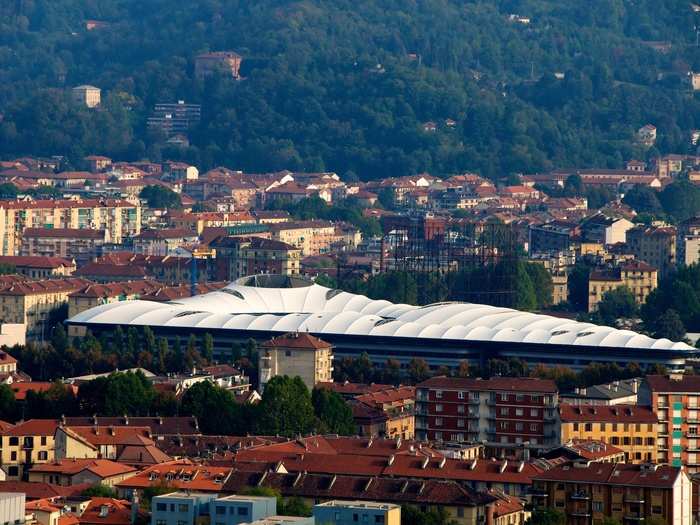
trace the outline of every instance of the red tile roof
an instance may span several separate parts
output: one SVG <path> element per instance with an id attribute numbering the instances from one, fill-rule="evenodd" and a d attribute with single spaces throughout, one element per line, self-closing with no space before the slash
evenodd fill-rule
<path id="1" fill-rule="evenodd" d="M 646 383 L 649 387 L 651 391 L 659 393 L 667 392 L 672 393 L 697 393 L 700 389 L 700 375 L 685 375 L 680 374 L 672 376 L 664 375 L 646 375 Z"/>
<path id="2" fill-rule="evenodd" d="M 232 470 L 230 467 L 215 467 L 195 464 L 187 460 L 180 460 L 167 463 L 162 463 L 148 468 L 138 474 L 116 484 L 120 489 L 140 489 L 164 482 L 176 490 L 192 490 L 210 492 L 220 492 L 224 482 Z"/>
<path id="3" fill-rule="evenodd" d="M 354 383 L 346 381 L 341 383 L 337 382 L 324 382 L 317 384 L 317 388 L 324 388 L 346 396 L 354 396 L 371 393 L 393 388 L 393 385 L 380 384 L 370 383 L 372 384 Z"/>
<path id="4" fill-rule="evenodd" d="M 415 400 L 415 387 L 409 386 L 401 386 L 403 387 L 393 388 L 376 392 L 369 393 L 358 396 L 356 400 L 362 403 L 380 408 L 384 405 L 399 402 L 403 402 L 411 400 Z"/>
<path id="5" fill-rule="evenodd" d="M 265 348 L 285 348 L 308 349 L 326 349 L 332 346 L 330 344 L 305 332 L 295 332 L 275 337 L 261 345 Z"/>
<path id="6" fill-rule="evenodd" d="M 619 463 L 592 463 L 587 466 L 579 465 L 562 465 L 536 475 L 534 480 L 558 481 L 562 482 L 606 484 L 624 486 L 630 486 L 660 488 L 671 488 L 681 472 L 681 468 L 664 465 L 639 465 Z"/>
<path id="7" fill-rule="evenodd" d="M 37 393 L 46 392 L 55 384 L 51 382 L 15 382 L 10 385 L 10 389 L 13 391 L 16 400 L 22 400 L 26 399 L 27 393 L 31 391 Z M 65 388 L 70 390 L 76 396 L 79 389 L 75 386 L 71 385 L 65 385 Z"/>
<path id="8" fill-rule="evenodd" d="M 57 420 L 33 419 L 22 423 L 20 423 L 2 432 L 2 436 L 15 436 L 19 437 L 28 436 L 53 436 L 58 425 Z"/>
<path id="9" fill-rule="evenodd" d="M 47 483 L 37 482 L 7 481 L 0 481 L 0 492 L 25 493 L 28 501 L 39 499 L 61 497 L 72 497 L 78 495 L 91 486 L 89 483 L 78 484 L 66 487 Z"/>
<path id="10" fill-rule="evenodd" d="M 31 472 L 46 473 L 56 473 L 71 476 L 84 471 L 88 471 L 102 478 L 106 478 L 137 471 L 133 467 L 109 460 L 103 459 L 65 459 L 47 463 L 34 465 L 31 469 Z"/>
<path id="11" fill-rule="evenodd" d="M 95 446 L 108 445 L 153 445 L 154 443 L 151 437 L 151 431 L 149 427 L 130 426 L 69 426 L 64 430 L 74 433 L 85 441 Z"/>
<path id="12" fill-rule="evenodd" d="M 131 503 L 125 500 L 99 497 L 93 497 L 79 519 L 81 524 L 131 525 Z M 106 516 L 101 516 L 101 509 L 107 508 Z M 147 518 L 146 514 L 142 512 L 142 518 Z"/>
<path id="13" fill-rule="evenodd" d="M 550 380 L 534 378 L 525 378 L 495 377 L 488 379 L 458 378 L 439 376 L 429 379 L 417 385 L 417 388 L 458 389 L 476 391 L 506 391 L 521 392 L 544 393 L 556 393 L 558 390 L 554 381 Z"/>
<path id="14" fill-rule="evenodd" d="M 45 269 L 54 269 L 64 267 L 70 267 L 75 266 L 73 262 L 63 258 L 57 257 L 31 256 L 0 256 L 0 264 L 12 265 L 17 267 L 21 267 Z"/>

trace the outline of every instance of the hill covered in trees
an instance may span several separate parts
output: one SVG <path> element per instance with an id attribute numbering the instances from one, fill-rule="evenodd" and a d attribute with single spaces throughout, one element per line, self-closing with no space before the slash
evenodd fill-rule
<path id="1" fill-rule="evenodd" d="M 440 175 L 471 169 L 493 177 L 563 166 L 620 167 L 624 159 L 690 150 L 689 133 L 700 119 L 700 98 L 689 91 L 688 71 L 700 71 L 700 54 L 695 46 L 694 14 L 687 0 L 367 0 L 359 3 L 346 0 L 141 0 L 14 0 L 0 3 L 0 155 L 67 155 L 75 165 L 84 154 L 97 153 L 124 159 L 181 158 L 206 168 L 221 164 L 252 171 L 284 169 L 331 170 L 365 179 L 427 171 Z M 191 133 L 191 145 L 183 149 L 165 148 L 162 136 L 148 134 L 146 120 L 155 103 L 181 100 L 203 104 L 201 125 Z M 194 56 L 210 50 L 234 50 L 244 57 L 242 82 L 221 78 L 195 79 Z M 68 87 L 88 83 L 103 88 L 103 105 L 97 112 L 79 108 L 69 100 Z M 649 122 L 660 129 L 656 148 L 641 150 L 634 142 L 634 131 Z M 88 32 L 85 20 L 107 23 Z M 512 13 L 529 18 L 529 24 L 509 19 Z M 435 132 L 424 131 L 426 121 L 438 124 Z"/>

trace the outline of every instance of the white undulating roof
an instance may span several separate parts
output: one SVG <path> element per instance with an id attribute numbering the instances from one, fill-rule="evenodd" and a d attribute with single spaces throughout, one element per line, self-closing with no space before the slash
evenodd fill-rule
<path id="1" fill-rule="evenodd" d="M 655 339 L 635 332 L 494 306 L 456 302 L 434 304 L 421 307 L 378 300 L 313 284 L 289 288 L 279 288 L 248 286 L 245 278 L 220 290 L 168 303 L 135 300 L 105 304 L 80 313 L 68 321 L 75 324 L 100 324 L 248 330 L 277 332 L 308 331 L 317 334 L 335 334 L 464 340 L 657 349 L 692 350 L 687 344 L 666 339 Z"/>

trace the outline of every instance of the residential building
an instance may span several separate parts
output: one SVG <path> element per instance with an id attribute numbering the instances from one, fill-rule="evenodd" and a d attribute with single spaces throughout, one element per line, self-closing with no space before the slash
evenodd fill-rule
<path id="1" fill-rule="evenodd" d="M 100 484 L 110 486 L 129 477 L 137 472 L 136 468 L 120 463 L 105 459 L 64 459 L 33 466 L 30 470 L 28 480 L 32 482 L 50 483 L 55 485 L 68 486 L 86 483 L 92 485 Z"/>
<path id="2" fill-rule="evenodd" d="M 112 243 L 121 244 L 124 240 L 139 234 L 141 227 L 141 204 L 119 199 L 83 199 L 59 200 L 11 201 L 0 203 L 0 247 L 2 255 L 16 255 L 22 243 L 22 236 L 25 229 L 34 227 L 107 230 Z"/>
<path id="3" fill-rule="evenodd" d="M 180 162 L 165 162 L 163 172 L 167 178 L 173 181 L 180 181 L 197 180 L 199 175 L 198 169 L 194 166 Z"/>
<path id="4" fill-rule="evenodd" d="M 205 465 L 197 465 L 190 461 L 184 459 L 155 464 L 146 468 L 134 476 L 128 478 L 116 484 L 119 494 L 123 497 L 130 497 L 134 491 L 140 494 L 147 487 L 160 484 L 166 484 L 174 490 L 190 493 L 206 493 L 217 494 L 221 492 L 223 484 L 231 472 L 231 467 L 217 467 Z"/>
<path id="5" fill-rule="evenodd" d="M 1 447 L 0 449 L 1 467 L 5 474 L 7 480 L 27 480 L 31 467 L 37 464 L 43 464 L 54 460 L 54 434 L 57 427 L 57 422 L 53 420 L 45 420 L 33 419 L 16 425 L 0 432 Z"/>
<path id="6" fill-rule="evenodd" d="M 569 222 L 561 221 L 553 221 L 539 225 L 530 225 L 529 230 L 529 235 L 528 246 L 530 254 L 567 252 L 569 250 L 575 237 L 580 233 L 578 225 Z"/>
<path id="7" fill-rule="evenodd" d="M 647 147 L 653 146 L 656 140 L 657 136 L 657 128 L 651 124 L 647 124 L 637 130 L 637 138 L 640 143 Z"/>
<path id="8" fill-rule="evenodd" d="M 84 158 L 84 160 L 87 164 L 88 168 L 91 173 L 98 173 L 108 169 L 111 165 L 113 160 L 108 157 L 95 155 L 91 155 Z"/>
<path id="9" fill-rule="evenodd" d="M 691 525 L 692 519 L 691 481 L 682 468 L 652 464 L 599 463 L 592 462 L 579 464 L 558 466 L 535 476 L 532 497 L 534 508 L 552 508 L 566 514 L 568 524 L 582 524 L 599 523 L 607 517 L 623 523 L 638 523 L 654 519 L 662 523 L 678 525 Z"/>
<path id="10" fill-rule="evenodd" d="M 55 448 L 55 458 L 59 460 L 76 458 L 99 458 L 117 460 L 123 451 L 129 446 L 146 447 L 155 445 L 150 428 L 146 426 L 86 426 L 67 426 L 62 423 L 56 430 L 54 438 Z"/>
<path id="11" fill-rule="evenodd" d="M 415 431 L 415 387 L 402 386 L 395 388 L 389 388 L 385 390 L 363 394 L 356 397 L 353 406 L 353 414 L 361 436 L 378 437 L 376 436 L 406 439 L 413 439 Z M 367 425 L 362 415 L 362 408 L 367 412 L 376 412 L 375 418 L 380 421 L 378 426 Z M 355 407 L 356 404 L 364 405 L 358 411 Z"/>
<path id="12" fill-rule="evenodd" d="M 111 242 L 108 231 L 104 230 L 59 228 L 25 228 L 23 232 L 19 255 L 25 257 L 58 257 L 73 260 L 80 266 L 97 257 L 101 256 L 105 245 Z"/>
<path id="13" fill-rule="evenodd" d="M 289 244 L 279 241 L 258 237 L 239 237 L 227 236 L 218 238 L 211 242 L 210 246 L 216 251 L 215 272 L 217 279 L 233 281 L 241 277 L 263 273 L 277 274 L 290 276 L 300 274 L 301 250 Z"/>
<path id="14" fill-rule="evenodd" d="M 256 219 L 249 213 L 245 211 L 219 212 L 210 212 L 190 213 L 170 211 L 167 216 L 168 222 L 172 227 L 186 229 L 194 231 L 200 236 L 205 228 L 211 228 L 232 227 L 249 224 L 251 225 L 256 223 Z"/>
<path id="15" fill-rule="evenodd" d="M 650 293 L 657 288 L 658 282 L 657 269 L 642 261 L 633 260 L 625 262 L 616 268 L 601 269 L 590 271 L 588 287 L 588 312 L 597 311 L 598 304 L 607 292 L 625 286 L 633 295 L 637 304 L 644 304 Z"/>
<path id="16" fill-rule="evenodd" d="M 674 466 L 685 466 L 690 473 L 700 472 L 700 437 L 698 437 L 698 428 L 700 424 L 700 376 L 695 376 L 680 374 L 669 375 L 647 375 L 640 388 L 639 395 L 639 404 L 649 406 L 658 417 L 659 424 L 658 433 L 658 462 L 670 464 Z"/>
<path id="17" fill-rule="evenodd" d="M 212 525 L 237 525 L 241 523 L 247 523 L 273 516 L 277 514 L 276 497 L 271 497 L 231 495 L 217 498 L 210 503 L 210 513 L 212 520 Z"/>
<path id="18" fill-rule="evenodd" d="M 25 518 L 26 514 L 25 509 L 25 493 L 5 492 L 0 492 L 0 520 L 2 523 L 19 525 L 25 523 Z"/>
<path id="19" fill-rule="evenodd" d="M 242 57 L 233 51 L 221 51 L 201 54 L 195 57 L 195 75 L 200 81 L 207 77 L 218 73 L 236 79 L 240 79 L 240 66 L 242 61 Z"/>
<path id="20" fill-rule="evenodd" d="M 333 365 L 333 357 L 331 345 L 305 332 L 296 332 L 273 338 L 261 345 L 259 357 L 260 382 L 260 390 L 263 391 L 266 384 L 273 377 L 286 375 L 292 377 L 299 376 L 311 391 L 317 383 L 330 381 L 332 377 Z"/>
<path id="21" fill-rule="evenodd" d="M 198 241 L 198 237 L 197 233 L 191 230 L 180 228 L 166 228 L 162 229 L 155 229 L 143 230 L 137 235 L 133 237 L 133 249 L 135 253 L 144 255 L 161 256 L 174 255 L 178 248 L 185 244 L 194 243 Z"/>
<path id="22" fill-rule="evenodd" d="M 168 137 L 172 137 L 181 134 L 186 135 L 191 128 L 199 124 L 201 117 L 201 105 L 197 104 L 188 104 L 181 100 L 176 103 L 161 103 L 155 104 L 153 112 L 147 121 L 147 126 L 149 130 L 160 131 Z"/>
<path id="23" fill-rule="evenodd" d="M 626 242 L 626 232 L 635 226 L 632 222 L 622 217 L 618 217 L 608 216 L 602 213 L 598 213 L 583 221 L 581 225 L 581 234 L 584 241 L 600 243 L 604 245 L 611 245 Z"/>
<path id="24" fill-rule="evenodd" d="M 339 237 L 336 232 L 336 226 L 331 222 L 316 220 L 304 221 L 280 223 L 270 225 L 270 229 L 272 234 L 273 239 L 284 242 L 300 249 L 303 257 L 323 254 L 331 252 L 331 246 L 339 241 Z"/>
<path id="25" fill-rule="evenodd" d="M 210 502 L 215 499 L 215 495 L 205 493 L 173 492 L 168 494 L 158 495 L 152 498 L 151 505 L 151 525 L 195 525 L 202 522 L 202 520 L 210 517 Z M 206 523 L 211 523 L 208 519 Z"/>
<path id="26" fill-rule="evenodd" d="M 672 227 L 663 227 L 639 225 L 627 231 L 627 246 L 629 250 L 637 259 L 657 268 L 661 277 L 663 277 L 676 268 L 676 229 Z"/>
<path id="27" fill-rule="evenodd" d="M 694 264 L 700 261 L 700 217 L 692 217 L 678 223 L 676 256 L 678 265 L 689 265 Z"/>
<path id="28" fill-rule="evenodd" d="M 609 463 L 625 462 L 625 454 L 623 450 L 607 443 L 603 441 L 586 439 L 573 439 L 563 443 L 561 446 L 551 449 L 539 456 L 548 460 L 554 460 L 556 464 L 561 464 L 564 460 L 573 463 L 587 462 L 589 461 Z"/>
<path id="29" fill-rule="evenodd" d="M 631 405 L 637 405 L 639 388 L 642 382 L 642 378 L 631 378 L 633 379 L 619 380 L 610 383 L 580 388 L 575 388 L 574 392 L 560 394 L 560 402 L 572 405 L 583 405 L 587 406 L 624 404 Z"/>
<path id="30" fill-rule="evenodd" d="M 573 439 L 584 439 L 602 441 L 624 450 L 626 463 L 657 462 L 657 434 L 659 430 L 658 417 L 649 408 L 623 404 L 586 406 L 561 404 L 559 408 L 561 424 L 561 439 L 563 443 Z"/>
<path id="31" fill-rule="evenodd" d="M 17 372 L 17 360 L 5 351 L 0 350 L 0 376 L 4 376 L 14 374 Z"/>
<path id="32" fill-rule="evenodd" d="M 401 509 L 400 505 L 388 503 L 357 501 L 346 501 L 333 500 L 318 504 L 313 507 L 313 515 L 315 522 L 320 524 L 339 525 L 373 524 L 377 525 L 401 525 Z"/>
<path id="33" fill-rule="evenodd" d="M 80 513 L 79 520 L 79 525 L 133 525 L 146 522 L 148 518 L 148 513 L 138 508 L 138 502 L 116 499 L 105 497 L 92 497 L 87 504 L 86 508 Z M 60 521 L 58 525 L 63 525 Z"/>
<path id="34" fill-rule="evenodd" d="M 101 101 L 101 89 L 94 86 L 86 85 L 80 85 L 72 88 L 72 97 L 75 102 L 88 108 L 94 108 L 100 105 Z"/>
<path id="35" fill-rule="evenodd" d="M 13 269 L 15 273 L 25 276 L 32 279 L 46 279 L 58 277 L 71 276 L 76 269 L 76 264 L 73 260 L 69 260 L 58 256 L 21 256 L 8 255 L 4 256 L 0 256 L 0 264 Z"/>
<path id="36" fill-rule="evenodd" d="M 88 285 L 88 281 L 79 278 L 57 279 L 50 279 L 39 281 L 13 281 L 0 278 L 0 313 L 4 323 L 24 325 L 26 338 L 43 340 L 50 335 L 46 333 L 47 323 L 52 312 L 63 305 L 68 303 L 68 295 Z"/>
<path id="37" fill-rule="evenodd" d="M 434 377 L 416 385 L 416 437 L 421 440 L 456 442 L 485 441 L 495 456 L 517 454 L 518 450 L 529 447 L 537 449 L 558 444 L 558 391 L 553 381 L 529 378 L 515 378 L 495 377 L 487 380 L 464 378 Z"/>

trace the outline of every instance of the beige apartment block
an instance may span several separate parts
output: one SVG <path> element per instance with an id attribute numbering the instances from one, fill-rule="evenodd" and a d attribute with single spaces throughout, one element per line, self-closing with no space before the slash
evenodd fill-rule
<path id="1" fill-rule="evenodd" d="M 273 377 L 286 375 L 292 377 L 299 376 L 311 391 L 318 383 L 332 381 L 333 361 L 332 349 L 331 345 L 307 333 L 290 333 L 270 340 L 262 345 L 259 358 L 260 384 L 261 392 L 264 387 Z"/>

